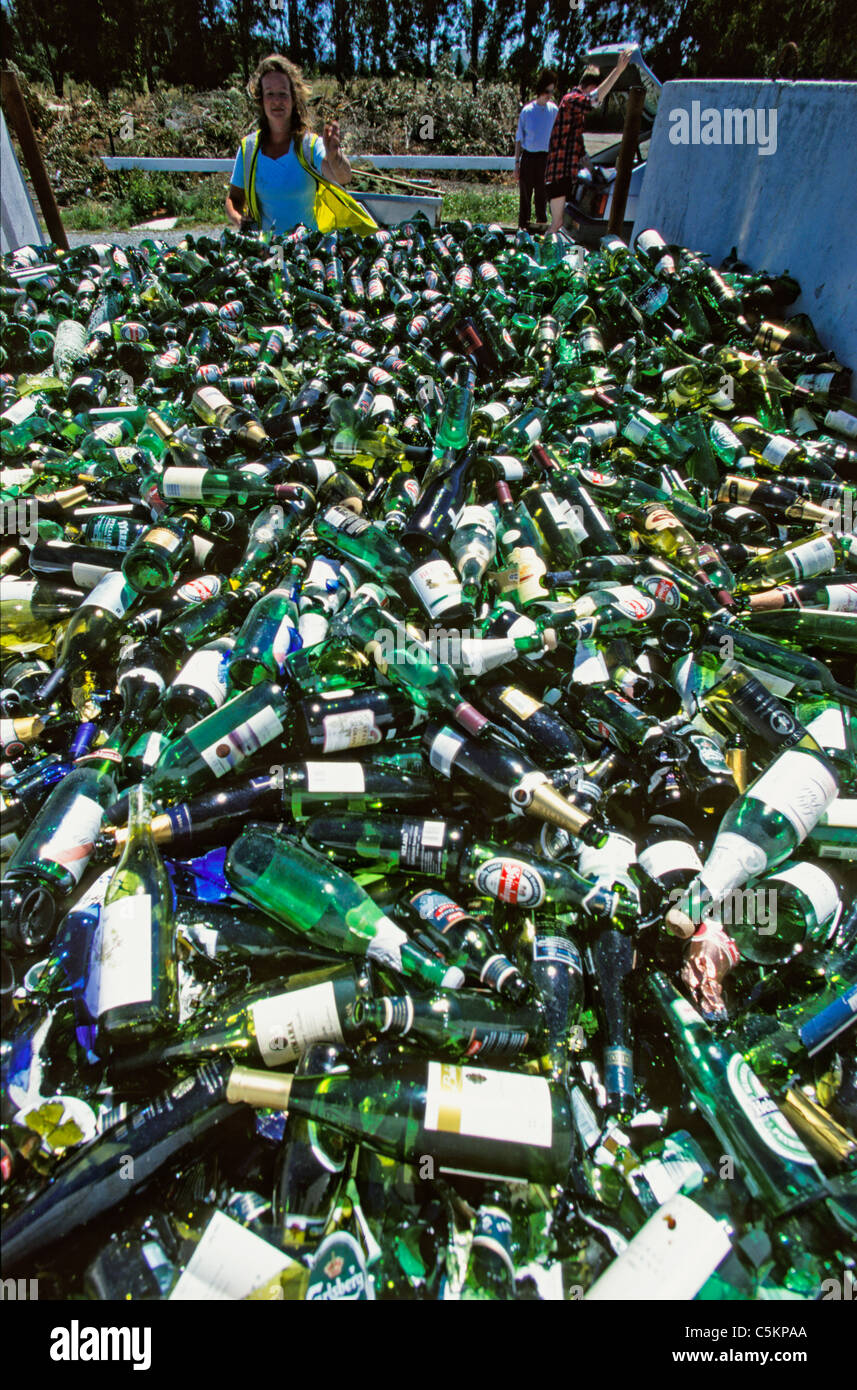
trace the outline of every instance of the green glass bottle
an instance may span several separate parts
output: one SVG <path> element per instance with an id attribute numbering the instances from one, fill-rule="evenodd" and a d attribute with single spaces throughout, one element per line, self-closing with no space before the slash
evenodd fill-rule
<path id="1" fill-rule="evenodd" d="M 133 1045 L 136 1040 L 171 1031 L 178 1021 L 178 989 L 172 887 L 150 830 L 151 805 L 142 783 L 131 794 L 128 836 L 122 855 L 107 888 L 93 952 L 94 971 L 86 987 L 90 1012 L 98 1019 L 98 1040 L 109 1049 Z"/>
<path id="2" fill-rule="evenodd" d="M 360 976 L 352 964 L 341 964 L 259 983 L 238 993 L 184 1025 L 178 1035 L 162 1042 L 150 1041 L 144 1050 L 125 1054 L 110 1073 L 118 1079 L 156 1067 L 191 1064 L 222 1053 L 256 1066 L 261 1061 L 268 1067 L 276 1068 L 297 1062 L 303 1050 L 319 1042 L 343 1042 L 354 1035 L 357 1001 L 369 992 L 369 978 L 365 970 Z"/>
<path id="3" fill-rule="evenodd" d="M 244 621 L 237 635 L 229 669 L 229 682 L 230 692 L 248 688 L 261 681 L 282 678 L 287 656 L 302 645 L 298 630 L 299 613 L 290 589 L 279 587 L 270 590 L 256 601 Z"/>
<path id="4" fill-rule="evenodd" d="M 572 1130 L 569 1101 L 561 1089 L 542 1078 L 432 1061 L 400 1068 L 389 1076 L 334 1073 L 322 1078 L 305 1076 L 286 1077 L 235 1067 L 227 1087 L 228 1099 L 265 1108 L 284 1108 L 336 1130 L 390 1157 L 414 1163 L 429 1156 L 441 1169 L 460 1173 L 489 1174 L 550 1182 L 564 1179 L 571 1157 Z"/>
<path id="5" fill-rule="evenodd" d="M 649 978 L 648 988 L 667 1027 L 678 1066 L 701 1113 L 736 1164 L 745 1182 L 770 1215 L 779 1216 L 826 1195 L 825 1179 L 803 1143 L 740 1052 L 720 1042 L 701 1017 L 663 973 L 657 971 Z"/>
<path id="6" fill-rule="evenodd" d="M 703 869 L 667 913 L 666 928 L 679 936 L 690 937 L 709 907 L 720 903 L 749 879 L 774 869 L 793 854 L 838 795 L 839 785 L 835 770 L 821 752 L 803 745 L 785 749 L 726 811 Z"/>
<path id="7" fill-rule="evenodd" d="M 347 873 L 270 827 L 257 825 L 249 827 L 231 846 L 224 866 L 228 881 L 251 902 L 295 930 L 306 934 L 320 947 L 367 958 L 401 973 L 414 976 L 425 984 L 458 988 L 464 976 L 456 966 L 451 968 L 409 940 L 403 932 Z"/>
<path id="8" fill-rule="evenodd" d="M 354 1011 L 354 1023 L 358 1033 L 411 1040 L 433 1055 L 464 1059 L 509 1058 L 539 1049 L 544 1024 L 539 1009 L 533 1005 L 512 1006 L 492 994 L 461 990 L 453 993 L 438 991 L 421 996 L 405 995 L 358 1001 Z"/>
<path id="9" fill-rule="evenodd" d="M 153 770 L 145 778 L 151 797 L 167 801 L 182 800 L 240 767 L 265 746 L 280 738 L 287 726 L 290 700 L 278 684 L 266 681 L 236 695 L 165 748 Z"/>

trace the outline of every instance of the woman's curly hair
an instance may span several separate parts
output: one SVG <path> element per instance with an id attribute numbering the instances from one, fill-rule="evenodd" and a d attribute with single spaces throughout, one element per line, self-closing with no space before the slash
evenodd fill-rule
<path id="1" fill-rule="evenodd" d="M 312 128 L 308 107 L 310 88 L 304 80 L 301 69 L 281 54 L 272 54 L 262 59 L 247 86 L 247 92 L 257 109 L 259 127 L 265 140 L 270 137 L 270 131 L 264 108 L 262 93 L 262 77 L 269 72 L 284 73 L 289 79 L 292 91 L 292 107 L 289 133 L 294 136 L 302 136 Z"/>

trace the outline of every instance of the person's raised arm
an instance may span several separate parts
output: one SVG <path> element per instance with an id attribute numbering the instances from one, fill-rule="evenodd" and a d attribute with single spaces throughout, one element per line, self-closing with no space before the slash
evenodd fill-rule
<path id="1" fill-rule="evenodd" d="M 632 47 L 621 54 L 614 69 L 608 75 L 596 90 L 593 104 L 600 106 L 627 65 L 634 51 Z"/>
<path id="2" fill-rule="evenodd" d="M 335 120 L 324 127 L 323 138 L 326 154 L 321 167 L 321 173 L 327 179 L 342 185 L 349 183 L 352 177 L 352 171 L 349 161 L 342 151 L 341 146 L 339 123 Z"/>

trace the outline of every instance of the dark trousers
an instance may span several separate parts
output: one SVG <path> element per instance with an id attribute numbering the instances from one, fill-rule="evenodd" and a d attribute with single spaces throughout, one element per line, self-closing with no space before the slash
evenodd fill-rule
<path id="1" fill-rule="evenodd" d="M 547 158 L 547 152 L 534 152 L 522 151 L 519 184 L 519 227 L 526 228 L 530 219 L 531 197 L 535 199 L 535 221 L 546 222 L 546 199 L 544 177 Z"/>

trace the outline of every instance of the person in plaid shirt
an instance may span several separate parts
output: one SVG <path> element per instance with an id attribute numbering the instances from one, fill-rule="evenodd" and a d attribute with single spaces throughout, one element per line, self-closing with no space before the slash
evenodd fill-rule
<path id="1" fill-rule="evenodd" d="M 597 68 L 591 67 L 585 70 L 579 85 L 562 98 L 551 135 L 545 171 L 545 192 L 551 202 L 551 233 L 561 231 L 566 201 L 569 197 L 581 163 L 588 165 L 583 139 L 583 127 L 586 114 L 601 104 L 627 65 L 634 50 L 628 48 L 621 55 L 615 67 L 599 86 Z"/>

